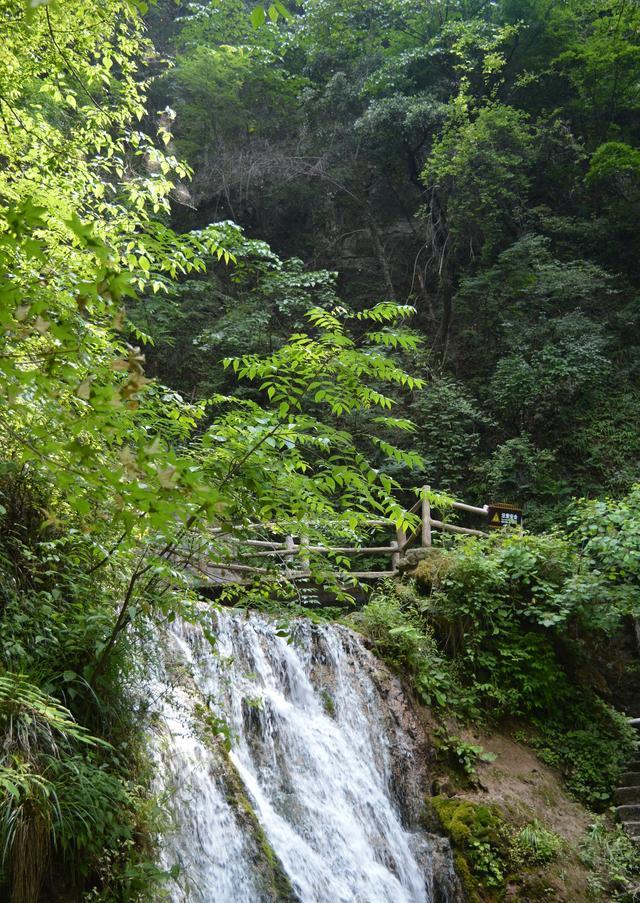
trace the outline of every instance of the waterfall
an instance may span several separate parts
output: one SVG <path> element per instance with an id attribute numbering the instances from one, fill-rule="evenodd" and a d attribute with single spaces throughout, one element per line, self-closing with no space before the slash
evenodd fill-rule
<path id="1" fill-rule="evenodd" d="M 163 642 L 163 688 L 156 745 L 159 787 L 164 791 L 173 823 L 162 840 L 162 865 L 180 867 L 180 876 L 169 892 L 171 903 L 266 903 L 273 900 L 306 903 L 448 903 L 461 899 L 447 842 L 417 828 L 429 757 L 418 723 L 397 679 L 372 656 L 356 633 L 336 624 L 316 625 L 305 619 L 294 620 L 288 637 L 264 616 L 222 612 L 216 616 L 214 647 L 200 627 L 176 622 Z"/>

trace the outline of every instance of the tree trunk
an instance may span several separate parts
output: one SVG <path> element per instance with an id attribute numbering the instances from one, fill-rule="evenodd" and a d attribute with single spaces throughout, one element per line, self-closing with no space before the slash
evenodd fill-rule
<path id="1" fill-rule="evenodd" d="M 396 294 L 390 269 L 378 227 L 373 216 L 369 213 L 368 222 L 368 227 L 370 234 L 374 251 L 380 267 L 386 291 L 388 296 L 387 300 L 396 300 Z"/>

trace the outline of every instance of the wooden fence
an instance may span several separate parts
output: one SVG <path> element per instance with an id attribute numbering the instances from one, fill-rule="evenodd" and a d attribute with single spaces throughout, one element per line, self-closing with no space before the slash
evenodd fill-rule
<path id="1" fill-rule="evenodd" d="M 432 517 L 432 508 L 429 500 L 430 486 L 424 486 L 421 497 L 408 512 L 419 517 L 417 527 L 408 533 L 396 527 L 388 544 L 375 546 L 336 546 L 310 544 L 306 536 L 300 534 L 298 543 L 294 535 L 287 535 L 284 540 L 229 538 L 229 542 L 234 548 L 238 557 L 275 559 L 282 563 L 284 575 L 291 579 L 303 579 L 310 576 L 309 555 L 313 553 L 355 556 L 389 556 L 391 565 L 390 570 L 378 571 L 348 571 L 349 575 L 358 579 L 378 579 L 397 575 L 404 553 L 417 544 L 425 549 L 432 546 L 433 531 L 438 531 L 477 536 L 487 536 L 485 532 L 449 523 Z M 273 569 L 234 561 L 209 564 L 205 570 L 198 568 L 202 574 L 223 582 L 241 582 L 252 575 L 271 573 Z M 452 502 L 451 507 L 455 510 L 486 518 L 489 513 L 487 505 L 481 508 L 461 502 Z M 393 522 L 388 519 L 376 518 L 365 522 L 370 527 L 391 527 Z M 256 525 L 248 527 L 256 531 L 277 533 L 277 525 Z M 294 559 L 298 559 L 298 567 L 293 567 Z"/>

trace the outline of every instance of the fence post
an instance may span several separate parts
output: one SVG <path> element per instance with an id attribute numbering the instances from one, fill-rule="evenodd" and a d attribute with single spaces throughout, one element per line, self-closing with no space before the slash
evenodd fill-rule
<path id="1" fill-rule="evenodd" d="M 422 525 L 421 528 L 421 543 L 423 547 L 431 547 L 432 543 L 431 520 L 431 507 L 427 495 L 430 490 L 430 486 L 423 486 L 422 493 L 423 491 L 421 510 Z"/>
<path id="2" fill-rule="evenodd" d="M 396 540 L 392 540 L 390 544 L 395 550 L 392 555 L 392 571 L 397 571 L 400 562 L 399 543 L 397 539 Z"/>
<path id="3" fill-rule="evenodd" d="M 295 541 L 293 535 L 289 534 L 285 538 L 285 548 L 287 551 L 295 549 Z M 285 562 L 285 570 L 288 571 L 293 570 L 293 556 L 288 554 L 284 556 Z"/>
<path id="4" fill-rule="evenodd" d="M 399 561 L 402 558 L 407 540 L 407 536 L 405 531 L 401 528 L 397 528 L 396 533 L 396 541 L 398 548 L 398 557 Z"/>
<path id="5" fill-rule="evenodd" d="M 300 538 L 301 551 L 300 558 L 300 566 L 302 571 L 306 573 L 310 573 L 310 561 L 307 549 L 309 543 L 309 539 L 308 535 L 302 535 Z"/>

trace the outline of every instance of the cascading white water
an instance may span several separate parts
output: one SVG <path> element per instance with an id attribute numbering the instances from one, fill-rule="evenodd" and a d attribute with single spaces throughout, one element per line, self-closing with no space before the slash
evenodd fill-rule
<path id="1" fill-rule="evenodd" d="M 175 826 L 164 838 L 162 860 L 165 866 L 179 865 L 181 879 L 170 892 L 171 903 L 264 903 L 281 900 L 309 903 L 435 903 L 458 900 L 457 882 L 445 842 L 406 825 L 410 804 L 402 815 L 402 800 L 419 803 L 419 743 L 407 723 L 407 708 L 398 685 L 351 631 L 337 625 L 315 625 L 303 619 L 294 623 L 289 643 L 270 619 L 223 612 L 217 616 L 217 641 L 214 651 L 199 627 L 177 623 L 165 642 L 165 683 L 173 685 L 164 697 L 160 717 L 162 742 L 158 743 L 159 783 L 166 791 Z M 224 715 L 232 732 L 229 757 L 201 726 L 208 712 Z"/>

